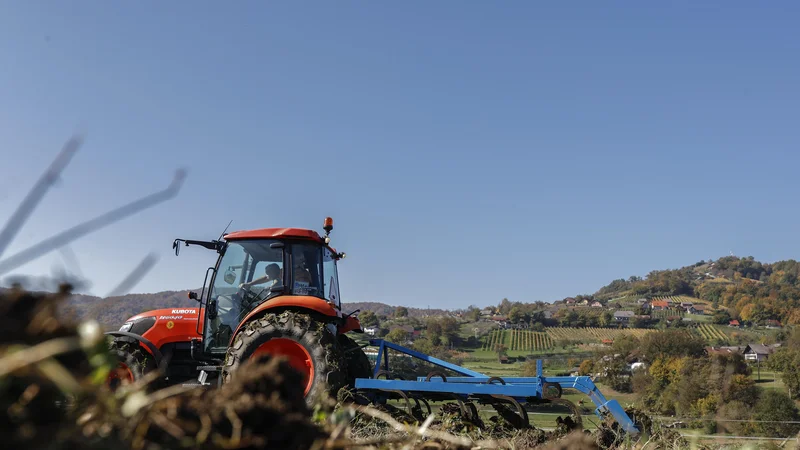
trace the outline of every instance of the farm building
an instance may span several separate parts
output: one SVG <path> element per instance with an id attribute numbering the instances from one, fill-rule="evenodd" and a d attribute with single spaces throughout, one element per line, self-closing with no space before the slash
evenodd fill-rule
<path id="1" fill-rule="evenodd" d="M 782 327 L 779 321 L 770 319 L 766 321 L 766 327 L 772 329 L 778 329 L 782 328 Z"/>
<path id="2" fill-rule="evenodd" d="M 602 303 L 596 301 L 591 304 L 591 307 L 597 307 L 601 308 L 603 307 Z"/>
<path id="3" fill-rule="evenodd" d="M 491 317 L 491 320 L 497 323 L 500 327 L 505 328 L 508 326 L 507 317 L 505 316 L 498 316 L 500 315 Z"/>
<path id="4" fill-rule="evenodd" d="M 739 321 L 734 319 L 729 322 L 729 326 L 738 328 L 741 326 L 739 322 Z"/>
<path id="5" fill-rule="evenodd" d="M 688 314 L 703 315 L 705 310 L 698 305 L 696 306 L 690 306 L 686 308 L 685 309 L 685 310 Z"/>
<path id="6" fill-rule="evenodd" d="M 615 312 L 614 313 L 614 319 L 619 322 L 626 322 L 628 321 L 636 315 L 633 311 L 617 311 Z"/>
<path id="7" fill-rule="evenodd" d="M 637 299 L 637 304 L 642 305 L 644 305 L 648 303 L 648 300 L 644 298 L 639 298 L 641 299 Z"/>
<path id="8" fill-rule="evenodd" d="M 723 354 L 742 353 L 745 347 L 735 346 L 726 346 L 716 347 L 712 346 L 710 347 L 706 347 L 706 350 L 709 355 L 714 354 Z"/>
<path id="9" fill-rule="evenodd" d="M 367 327 L 363 329 L 365 333 L 370 335 L 373 336 L 376 334 L 377 330 L 375 327 Z"/>
<path id="10" fill-rule="evenodd" d="M 745 347 L 743 352 L 745 360 L 753 362 L 759 362 L 767 360 L 772 353 L 776 350 L 777 346 L 773 346 L 760 344 L 750 344 Z"/>
<path id="11" fill-rule="evenodd" d="M 670 307 L 670 303 L 667 301 L 662 300 L 652 301 L 651 306 L 653 310 L 658 311 L 666 310 Z"/>

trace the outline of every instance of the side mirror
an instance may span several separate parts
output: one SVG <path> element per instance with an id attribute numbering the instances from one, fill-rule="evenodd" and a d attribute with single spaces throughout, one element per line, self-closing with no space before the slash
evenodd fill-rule
<path id="1" fill-rule="evenodd" d="M 191 292 L 191 290 L 188 294 L 188 298 L 199 302 L 198 294 L 195 292 Z"/>
<path id="2" fill-rule="evenodd" d="M 224 274 L 224 280 L 227 284 L 231 285 L 235 282 L 236 278 L 236 273 L 229 267 Z"/>

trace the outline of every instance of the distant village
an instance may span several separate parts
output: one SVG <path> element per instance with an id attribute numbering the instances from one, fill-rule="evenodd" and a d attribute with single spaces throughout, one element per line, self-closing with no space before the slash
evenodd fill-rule
<path id="1" fill-rule="evenodd" d="M 472 322 L 484 325 L 484 330 L 498 329 L 505 330 L 530 330 L 542 332 L 548 327 L 652 328 L 662 321 L 669 325 L 691 326 L 695 324 L 710 324 L 713 314 L 717 325 L 738 328 L 756 327 L 756 324 L 747 324 L 737 319 L 728 319 L 724 307 L 715 311 L 711 304 L 682 296 L 613 299 L 605 303 L 590 298 L 570 297 L 551 303 L 525 304 L 526 314 L 521 314 L 511 309 L 511 314 L 500 314 L 500 308 L 492 306 L 476 311 L 455 311 L 434 317 L 448 317 L 461 323 Z M 747 362 L 759 363 L 766 360 L 780 346 L 755 343 L 747 343 L 743 345 L 709 346 L 705 348 L 709 354 L 720 353 L 740 353 Z M 376 326 L 367 326 L 364 330 L 368 336 L 379 336 L 398 329 L 403 331 L 404 343 L 410 345 L 425 335 L 425 328 L 419 320 L 412 323 L 400 323 L 388 317 L 387 328 Z M 782 329 L 779 321 L 769 320 L 758 327 L 766 329 Z M 595 345 L 611 346 L 614 339 L 603 339 Z M 640 362 L 632 361 L 629 370 L 635 370 L 641 366 Z M 570 323 L 576 318 L 587 323 L 581 324 Z M 502 362 L 510 362 L 509 358 L 501 355 Z M 725 313 L 717 317 L 718 312 Z"/>

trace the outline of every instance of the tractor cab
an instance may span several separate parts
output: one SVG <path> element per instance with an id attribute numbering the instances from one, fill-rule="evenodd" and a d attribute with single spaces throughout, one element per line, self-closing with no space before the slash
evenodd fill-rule
<path id="1" fill-rule="evenodd" d="M 206 310 L 203 327 L 203 352 L 210 355 L 224 355 L 238 326 L 255 311 L 271 302 L 281 301 L 288 307 L 290 303 L 316 306 L 337 311 L 341 311 L 336 261 L 341 257 L 314 232 L 309 233 L 305 230 L 281 229 L 265 229 L 230 234 L 225 236 L 226 243 L 222 249 L 212 276 L 205 300 Z"/>

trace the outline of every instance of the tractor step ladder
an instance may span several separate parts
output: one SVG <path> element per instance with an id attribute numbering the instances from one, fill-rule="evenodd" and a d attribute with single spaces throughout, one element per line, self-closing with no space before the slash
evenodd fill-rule
<path id="1" fill-rule="evenodd" d="M 199 371 L 197 380 L 200 385 L 205 386 L 209 386 L 212 384 L 207 382 L 209 372 L 219 372 L 221 376 L 222 366 L 207 366 L 197 366 L 196 370 Z M 217 386 L 218 388 L 221 384 L 222 377 L 218 375 L 217 380 Z"/>

